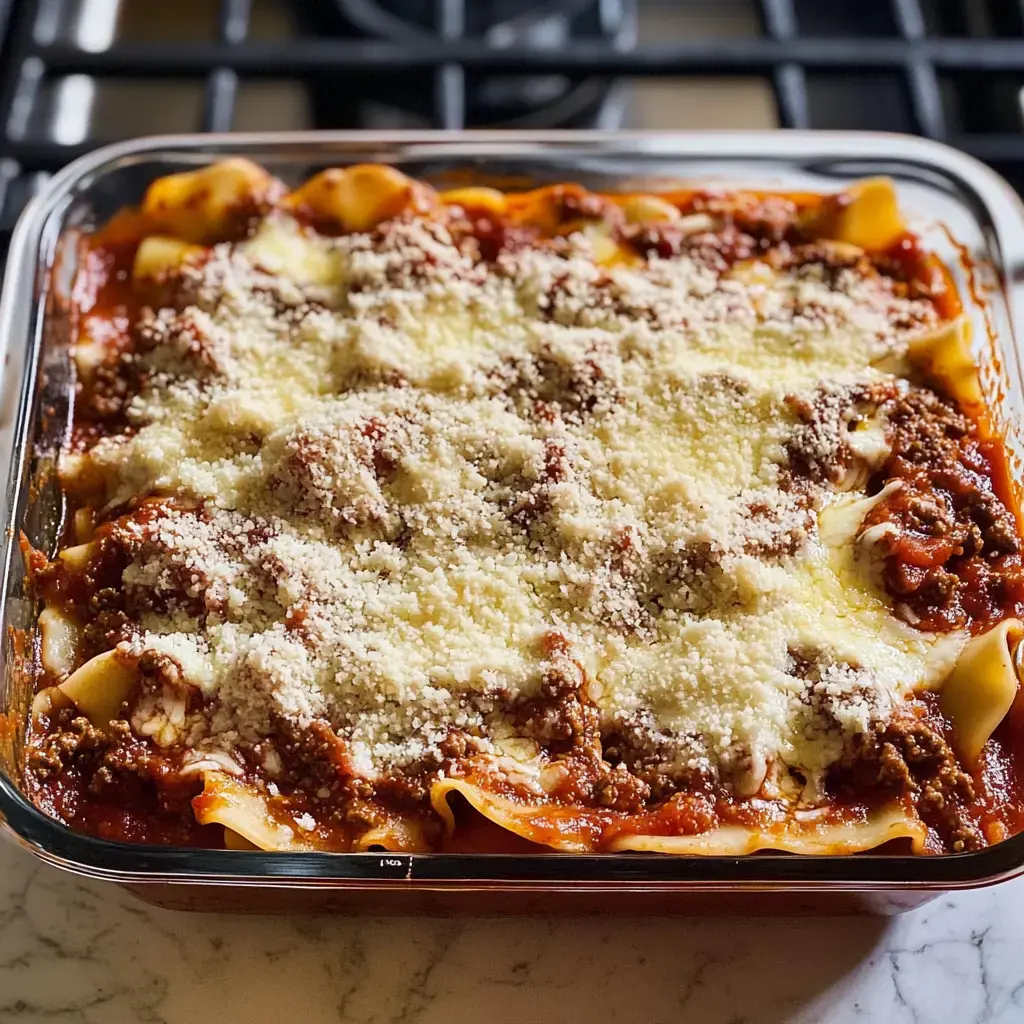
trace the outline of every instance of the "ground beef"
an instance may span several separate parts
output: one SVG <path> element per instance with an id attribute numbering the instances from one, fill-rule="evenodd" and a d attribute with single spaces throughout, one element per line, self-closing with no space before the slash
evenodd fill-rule
<path id="1" fill-rule="evenodd" d="M 274 721 L 274 727 L 279 739 L 277 750 L 283 762 L 287 777 L 300 786 L 313 789 L 355 776 L 348 745 L 336 733 L 329 723 L 323 720 L 312 720 L 303 729 L 283 716 Z"/>
<path id="2" fill-rule="evenodd" d="M 549 439 L 545 443 L 543 467 L 539 479 L 526 490 L 516 491 L 509 497 L 508 517 L 512 523 L 527 532 L 552 510 L 551 490 L 553 486 L 568 479 L 572 473 L 572 461 L 563 440 Z M 537 540 L 542 540 L 545 531 L 541 530 Z"/>
<path id="3" fill-rule="evenodd" d="M 551 631 L 542 639 L 542 648 L 547 657 L 537 696 L 520 702 L 512 709 L 512 718 L 517 727 L 517 733 L 536 741 L 550 754 L 557 755 L 597 749 L 599 741 L 599 713 L 586 696 L 586 673 L 572 657 L 571 643 L 559 631 Z"/>
<path id="4" fill-rule="evenodd" d="M 977 849 L 986 845 L 972 806 L 976 796 L 973 780 L 958 764 L 945 735 L 945 726 L 936 710 L 923 701 L 913 701 L 891 721 L 877 723 L 875 729 L 858 737 L 849 753 L 834 774 L 831 785 L 841 796 L 845 791 L 854 795 L 874 792 L 888 796 L 910 796 L 923 822 L 940 837 L 945 848 L 953 852 Z"/>
<path id="5" fill-rule="evenodd" d="M 594 785 L 594 799 L 598 806 L 626 813 L 637 813 L 643 809 L 652 794 L 651 787 L 620 764 L 610 769 L 608 774 L 598 779 Z"/>
<path id="6" fill-rule="evenodd" d="M 828 242 L 817 241 L 803 244 L 780 246 L 769 254 L 767 260 L 774 269 L 781 271 L 804 270 L 825 281 L 830 288 L 836 288 L 840 271 L 853 269 L 860 278 L 876 273 L 871 257 L 859 249 Z"/>
<path id="7" fill-rule="evenodd" d="M 850 454 L 844 441 L 842 426 L 853 404 L 853 396 L 849 389 L 823 389 L 812 399 L 790 394 L 786 398 L 787 407 L 797 421 L 787 444 L 787 468 L 792 477 L 817 482 L 839 483 L 843 478 Z"/>
<path id="8" fill-rule="evenodd" d="M 548 690 L 539 697 L 521 702 L 514 710 L 512 716 L 520 734 L 536 741 L 551 754 L 562 755 L 576 749 L 592 747 L 597 736 L 599 715 L 596 708 L 589 705 L 582 696 L 580 690 L 564 690 L 559 692 Z"/>
<path id="9" fill-rule="evenodd" d="M 649 802 L 659 803 L 678 793 L 709 793 L 713 787 L 706 763 L 695 757 L 684 741 L 669 736 L 660 731 L 651 713 L 642 711 L 624 717 L 603 732 L 602 739 L 602 757 L 614 771 L 624 770 L 647 788 Z"/>
<path id="10" fill-rule="evenodd" d="M 53 727 L 29 750 L 28 769 L 40 780 L 55 778 L 66 772 L 72 772 L 82 778 L 90 795 L 107 798 L 121 792 L 126 781 L 137 781 L 148 776 L 152 759 L 148 747 L 134 737 L 127 721 L 114 720 L 101 730 L 74 709 L 66 709 L 58 713 Z"/>
<path id="11" fill-rule="evenodd" d="M 879 550 L 885 559 L 884 582 L 904 619 L 923 629 L 942 632 L 962 627 L 980 631 L 1024 609 L 1024 576 L 1016 518 L 998 492 L 1000 469 L 991 449 L 979 436 L 976 426 L 959 412 L 955 405 L 926 388 L 915 388 L 889 401 L 885 409 L 890 425 L 891 455 L 873 483 L 875 490 L 894 480 L 901 485 L 866 516 L 863 528 L 889 523 L 894 528 L 879 539 Z"/>
<path id="12" fill-rule="evenodd" d="M 850 433 L 867 417 L 874 415 L 880 406 L 893 401 L 899 388 L 891 383 L 867 387 L 840 385 L 822 386 L 813 396 L 807 397 L 793 394 L 786 396 L 787 407 L 797 421 L 787 442 L 787 459 L 783 479 L 794 489 L 799 489 L 805 482 L 839 484 L 844 481 L 853 458 L 848 439 Z"/>
<path id="13" fill-rule="evenodd" d="M 799 239 L 797 211 L 795 204 L 783 197 L 746 195 L 726 197 L 715 193 L 693 195 L 686 214 L 704 214 L 710 218 L 715 230 L 694 232 L 671 222 L 627 226 L 623 232 L 624 239 L 644 255 L 671 258 L 685 251 L 695 254 L 699 259 L 718 270 L 723 270 L 740 260 L 749 259 L 788 242 L 796 243 Z"/>
<path id="14" fill-rule="evenodd" d="M 588 417 L 607 414 L 624 399 L 618 381 L 621 371 L 621 359 L 609 346 L 595 343 L 574 359 L 561 358 L 543 347 L 536 355 L 509 358 L 491 371 L 490 381 L 496 395 L 502 395 L 520 415 L 550 423 L 560 419 L 573 424 L 584 422 Z"/>
<path id="15" fill-rule="evenodd" d="M 84 628 L 80 655 L 83 661 L 103 652 L 115 648 L 119 643 L 130 640 L 137 631 L 137 627 L 123 610 L 101 608 L 95 612 L 95 616 Z"/>

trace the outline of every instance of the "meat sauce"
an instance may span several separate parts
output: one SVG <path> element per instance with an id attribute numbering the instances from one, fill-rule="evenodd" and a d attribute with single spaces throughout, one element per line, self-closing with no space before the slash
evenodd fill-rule
<path id="1" fill-rule="evenodd" d="M 1005 447 L 952 403 L 922 390 L 900 400 L 891 411 L 891 454 L 873 485 L 899 480 L 901 487 L 870 513 L 864 525 L 892 524 L 883 580 L 904 618 L 922 630 L 985 629 L 1006 617 L 1024 613 L 1024 567 Z M 932 851 L 969 848 L 995 842 L 1024 828 L 1024 782 L 1016 756 L 1024 747 L 1024 701 L 1001 723 L 973 774 L 949 765 L 949 729 L 931 696 L 909 702 L 903 725 L 869 743 L 830 778 L 829 822 L 862 820 L 875 805 L 894 794 L 914 802 L 929 828 Z M 34 802 L 49 814 L 88 834 L 126 842 L 216 848 L 224 846 L 224 828 L 198 824 L 193 811 L 203 801 L 201 781 L 177 775 L 164 755 L 137 742 L 90 738 L 88 724 L 68 710 L 55 716 L 37 715 L 30 726 L 28 788 Z M 427 822 L 435 850 L 456 853 L 549 853 L 548 843 L 571 839 L 598 849 L 621 835 L 690 835 L 727 823 L 769 830 L 780 825 L 780 805 L 760 798 L 740 799 L 714 791 L 656 792 L 661 803 L 645 805 L 651 787 L 617 789 L 595 784 L 595 778 L 606 779 L 621 766 L 584 756 L 569 759 L 562 793 L 554 793 L 528 828 L 534 841 L 495 825 L 456 796 L 452 802 L 458 825 L 452 836 L 442 836 L 435 820 Z M 806 241 L 795 226 L 798 217 L 822 201 L 816 195 L 749 196 L 742 207 L 727 207 L 713 192 L 680 192 L 668 198 L 683 212 L 726 215 L 725 229 L 693 241 L 671 225 L 630 230 L 613 211 L 612 201 L 567 188 L 556 194 L 557 217 L 575 222 L 612 218 L 617 237 L 639 253 L 670 257 L 693 245 L 714 245 L 724 265 Z M 76 331 L 105 350 L 104 364 L 115 369 L 134 346 L 132 327 L 147 299 L 132 287 L 131 266 L 143 226 L 129 214 L 86 242 L 72 297 Z M 961 306 L 946 269 L 907 234 L 873 261 L 906 294 L 931 299 L 942 318 L 957 315 Z M 97 593 L 117 590 L 124 560 L 118 551 L 101 561 L 97 577 L 48 578 L 38 553 L 29 552 L 39 592 L 84 620 L 95 619 Z M 514 220 L 529 204 L 512 202 L 512 217 L 497 217 L 485 209 L 453 211 L 454 227 L 474 239 L 485 261 L 537 242 L 538 228 Z M 80 387 L 71 447 L 85 450 L 106 434 L 124 432 L 119 407 L 96 400 L 105 378 Z M 289 812 L 316 809 L 299 788 L 279 797 Z M 490 787 L 495 794 L 536 807 L 535 798 L 509 784 Z M 46 760 L 50 742 L 76 743 L 76 756 Z M 145 518 L 146 510 L 137 503 L 117 513 Z M 422 780 L 419 795 L 429 789 L 430 775 Z M 39 690 L 55 681 L 40 675 Z M 408 794 L 397 801 L 408 814 Z M 102 544 L 110 525 L 96 533 Z"/>
<path id="2" fill-rule="evenodd" d="M 110 734 L 93 729 L 86 720 L 67 710 L 52 716 L 37 716 L 30 737 L 27 779 L 30 795 L 41 809 L 81 831 L 104 839 L 131 842 L 204 847 L 219 846 L 224 829 L 198 824 L 191 803 L 201 787 L 195 778 L 181 778 L 140 742 L 116 731 Z"/>
<path id="3" fill-rule="evenodd" d="M 1013 512 L 1006 452 L 1002 443 L 982 437 L 978 425 L 931 391 L 917 390 L 896 400 L 890 412 L 891 453 L 879 477 L 887 483 L 898 481 L 900 485 L 865 517 L 864 529 L 888 523 L 892 528 L 881 542 L 885 555 L 884 585 L 897 603 L 896 612 L 922 630 L 941 632 L 964 628 L 978 634 L 1002 619 L 1024 613 L 1024 566 L 1021 558 L 1019 527 Z"/>

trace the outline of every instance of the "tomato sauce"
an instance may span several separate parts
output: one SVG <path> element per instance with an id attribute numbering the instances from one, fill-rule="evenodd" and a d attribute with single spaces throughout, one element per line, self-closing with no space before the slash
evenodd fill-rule
<path id="1" fill-rule="evenodd" d="M 876 483 L 877 488 L 898 480 L 899 486 L 864 519 L 864 529 L 886 524 L 894 531 L 881 542 L 886 554 L 884 580 L 904 618 L 922 630 L 943 632 L 964 628 L 980 634 L 1002 619 L 1024 613 L 1024 577 L 1019 526 L 1014 510 L 1005 445 L 994 439 L 983 439 L 978 425 L 950 404 L 923 390 L 897 400 L 890 413 L 892 451 Z"/>

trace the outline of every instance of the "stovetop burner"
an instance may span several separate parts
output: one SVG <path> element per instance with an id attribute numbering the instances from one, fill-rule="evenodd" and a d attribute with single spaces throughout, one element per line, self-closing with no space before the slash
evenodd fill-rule
<path id="1" fill-rule="evenodd" d="M 326 6 L 332 7 L 354 28 L 373 36 L 407 39 L 454 32 L 476 38 L 487 38 L 496 45 L 509 45 L 521 40 L 549 46 L 552 40 L 562 38 L 574 20 L 576 31 L 601 33 L 602 7 L 623 7 L 621 3 L 606 5 L 597 0 L 480 0 L 467 4 L 438 2 L 434 0 L 326 0 Z"/>
<path id="2" fill-rule="evenodd" d="M 0 238 L 40 180 L 74 156 L 110 139 L 154 132 L 272 128 L 577 127 L 791 127 L 884 129 L 915 132 L 952 143 L 989 162 L 1024 190 L 1024 46 L 1024 4 L 1007 0 L 611 0 L 0 0 Z"/>
<path id="3" fill-rule="evenodd" d="M 446 64 L 433 71 L 395 75 L 387 80 L 364 82 L 358 96 L 341 106 L 331 82 L 313 82 L 312 97 L 317 124 L 327 127 L 364 128 L 417 128 L 433 126 L 439 118 L 445 125 L 477 127 L 620 127 L 624 108 L 621 90 L 608 80 L 575 79 L 559 74 L 510 76 L 466 73 L 455 64 Z M 368 40 L 385 40 L 400 45 L 422 45 L 469 38 L 495 49 L 521 48 L 539 52 L 556 52 L 578 41 L 602 42 L 624 50 L 634 43 L 635 0 L 474 0 L 466 3 L 441 0 L 307 0 L 297 6 L 305 22 L 316 34 L 343 37 L 355 34 Z"/>

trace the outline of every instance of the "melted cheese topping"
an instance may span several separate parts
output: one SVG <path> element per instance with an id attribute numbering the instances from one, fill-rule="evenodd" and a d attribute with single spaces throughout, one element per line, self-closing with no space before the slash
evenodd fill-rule
<path id="1" fill-rule="evenodd" d="M 894 297 L 883 279 L 814 264 L 776 271 L 761 263 L 722 270 L 696 254 L 601 268 L 583 236 L 481 262 L 432 223 L 395 221 L 375 233 L 322 238 L 273 212 L 248 242 L 217 246 L 206 262 L 183 270 L 184 308 L 160 310 L 144 322 L 136 366 L 143 384 L 126 409 L 133 433 L 100 441 L 87 460 L 108 482 L 108 510 L 141 495 L 174 495 L 176 506 L 116 528 L 133 555 L 123 582 L 142 622 L 130 649 L 166 657 L 208 700 L 208 708 L 181 721 L 177 739 L 199 749 L 257 750 L 272 775 L 275 732 L 323 718 L 346 743 L 354 770 L 370 779 L 429 761 L 453 729 L 502 761 L 543 762 L 546 756 L 523 732 L 514 708 L 545 691 L 554 635 L 584 672 L 585 699 L 598 709 L 603 733 L 639 732 L 668 759 L 711 774 L 743 795 L 804 781 L 809 801 L 846 745 L 912 690 L 935 683 L 954 662 L 962 637 L 931 637 L 900 622 L 856 555 L 856 529 L 832 508 L 862 498 L 867 472 L 846 472 L 842 486 L 819 468 L 838 460 L 863 471 L 885 457 L 885 429 L 864 404 L 866 388 L 895 382 L 879 365 L 898 365 L 911 332 L 934 317 L 928 305 Z M 833 527 L 818 535 L 821 512 Z"/>

